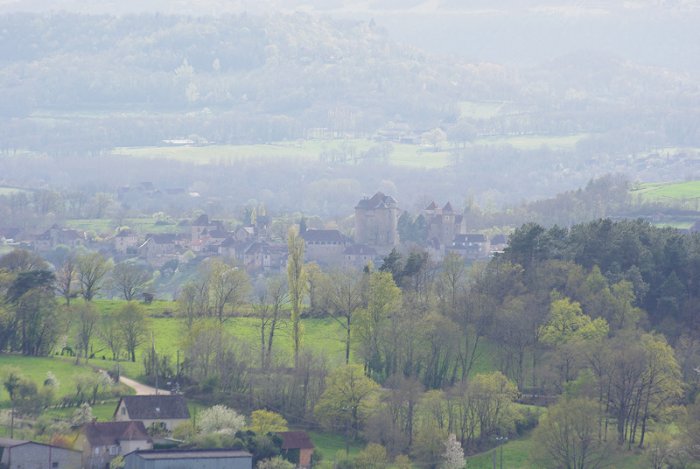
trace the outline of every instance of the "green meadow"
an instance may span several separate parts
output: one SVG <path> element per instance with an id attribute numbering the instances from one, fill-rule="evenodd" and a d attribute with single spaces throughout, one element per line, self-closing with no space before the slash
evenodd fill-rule
<path id="1" fill-rule="evenodd" d="M 148 317 L 148 328 L 152 333 L 145 342 L 137 349 L 136 362 L 120 362 L 120 368 L 126 375 L 136 378 L 144 374 L 143 363 L 143 354 L 154 344 L 157 353 L 162 356 L 168 356 L 175 364 L 179 350 L 182 356 L 186 331 L 184 322 L 176 316 L 177 304 L 171 301 L 155 301 L 149 305 L 142 305 Z M 306 318 L 302 320 L 303 330 L 303 348 L 323 357 L 331 367 L 344 363 L 345 349 L 345 331 L 338 322 L 332 318 Z M 235 317 L 227 320 L 222 326 L 245 352 L 249 353 L 255 361 L 259 350 L 259 319 L 252 317 Z M 286 360 L 288 365 L 293 364 L 291 328 L 286 320 L 278 327 L 275 337 L 274 348 L 278 360 Z M 480 348 L 480 355 L 474 366 L 474 373 L 484 372 L 494 369 L 491 360 L 493 352 L 491 343 L 483 342 Z M 95 357 L 90 364 L 107 368 L 112 368 L 117 364 L 111 360 L 109 351 L 98 339 L 93 347 Z M 125 303 L 120 300 L 96 300 L 95 304 L 102 314 L 113 314 Z"/>
<path id="2" fill-rule="evenodd" d="M 176 222 L 165 224 L 158 223 L 154 218 L 148 217 L 143 217 L 139 218 L 127 218 L 122 220 L 121 227 L 127 227 L 132 229 L 139 233 L 175 233 L 182 232 L 183 228 L 177 226 Z M 114 234 L 117 228 L 115 219 L 103 218 L 99 219 L 91 218 L 86 219 L 70 219 L 65 222 L 66 227 L 82 231 L 91 231 L 101 235 Z"/>
<path id="3" fill-rule="evenodd" d="M 83 365 L 82 359 L 80 364 L 76 365 L 74 358 L 66 358 L 57 356 L 53 357 L 29 357 L 18 355 L 1 354 L 0 357 L 0 375 L 2 372 L 3 368 L 8 366 L 18 368 L 23 375 L 36 383 L 40 388 L 47 376 L 47 372 L 51 371 L 57 378 L 60 383 L 55 397 L 59 398 L 75 394 L 76 390 L 75 382 L 81 376 L 93 375 L 96 371 L 91 367 Z M 9 397 L 3 386 L 0 390 L 0 405 L 7 405 L 9 401 Z"/>
<path id="4" fill-rule="evenodd" d="M 515 440 L 511 440 L 504 444 L 496 448 L 467 458 L 467 469 L 492 469 L 494 466 L 494 455 L 497 468 L 539 469 L 541 466 L 532 461 L 531 454 L 533 443 L 530 433 L 526 436 Z M 609 459 L 606 463 L 606 467 L 618 469 L 637 469 L 643 467 L 650 467 L 644 457 L 639 451 L 634 451 L 616 450 L 611 454 Z"/>
<path id="5" fill-rule="evenodd" d="M 8 196 L 21 193 L 30 193 L 31 191 L 23 189 L 5 186 L 0 186 L 0 196 Z"/>
<path id="6" fill-rule="evenodd" d="M 264 159 L 273 160 L 282 158 L 303 161 L 317 161 L 324 152 L 344 152 L 353 155 L 349 159 L 359 158 L 362 154 L 379 143 L 369 139 L 310 139 L 250 145 L 159 146 L 114 148 L 113 154 L 137 158 L 166 159 L 199 164 L 214 164 L 229 165 L 248 159 Z M 392 143 L 392 151 L 389 157 L 389 162 L 397 166 L 419 168 L 443 168 L 452 164 L 451 145 L 444 143 L 436 148 L 418 144 Z M 495 136 L 479 138 L 472 144 L 492 146 L 509 145 L 521 150 L 534 150 L 544 147 L 563 150 L 572 149 L 588 134 L 576 134 L 574 135 L 541 135 Z M 489 112 L 483 108 L 480 112 Z"/>
<path id="7" fill-rule="evenodd" d="M 641 202 L 656 202 L 661 203 L 668 202 L 695 201 L 700 201 L 700 181 L 686 181 L 675 183 L 643 183 L 631 190 L 631 195 Z"/>

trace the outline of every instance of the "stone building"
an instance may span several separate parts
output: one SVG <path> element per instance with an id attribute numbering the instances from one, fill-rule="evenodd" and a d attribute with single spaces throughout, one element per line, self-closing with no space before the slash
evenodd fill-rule
<path id="1" fill-rule="evenodd" d="M 384 194 L 378 191 L 373 197 L 360 200 L 355 208 L 355 242 L 359 244 L 364 244 L 380 248 L 391 249 L 399 243 L 398 228 L 398 208 L 396 200 L 392 197 Z"/>

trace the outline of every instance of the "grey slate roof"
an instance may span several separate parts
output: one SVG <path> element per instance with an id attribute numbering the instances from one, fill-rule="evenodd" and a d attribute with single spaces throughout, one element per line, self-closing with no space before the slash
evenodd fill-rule
<path id="1" fill-rule="evenodd" d="M 83 425 L 83 433 L 92 447 L 101 446 L 108 446 L 118 444 L 119 441 L 142 440 L 150 441 L 148 434 L 142 421 L 120 421 L 118 422 L 94 422 Z"/>
<path id="2" fill-rule="evenodd" d="M 377 252 L 374 248 L 363 244 L 356 244 L 347 247 L 342 254 L 349 255 L 376 256 Z"/>
<path id="3" fill-rule="evenodd" d="M 135 395 L 133 396 L 125 396 L 121 398 L 116 410 L 115 415 L 122 402 L 125 404 L 130 419 L 135 420 L 151 420 L 174 419 L 190 419 L 189 411 L 184 397 L 180 395 Z"/>
<path id="4" fill-rule="evenodd" d="M 130 454 L 146 460 L 200 459 L 243 458 L 252 458 L 251 453 L 243 451 L 224 449 L 211 449 L 193 450 L 137 450 Z"/>
<path id="5" fill-rule="evenodd" d="M 22 440 L 6 438 L 0 438 L 0 448 L 11 448 L 27 444 L 37 445 L 60 449 L 74 452 L 79 453 L 79 451 L 54 445 L 27 440 Z"/>
<path id="6" fill-rule="evenodd" d="M 377 192 L 374 196 L 370 198 L 366 198 L 359 201 L 356 207 L 358 209 L 371 210 L 381 208 L 385 208 L 396 207 L 397 203 L 393 197 L 385 195 L 381 192 Z"/>

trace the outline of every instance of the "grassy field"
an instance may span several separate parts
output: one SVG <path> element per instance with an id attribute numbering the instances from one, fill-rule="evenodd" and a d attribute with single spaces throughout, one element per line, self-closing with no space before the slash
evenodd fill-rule
<path id="1" fill-rule="evenodd" d="M 631 192 L 632 196 L 636 198 L 641 202 L 658 202 L 662 203 L 672 201 L 672 202 L 689 201 L 693 200 L 700 201 L 700 181 L 686 181 L 677 183 L 643 183 L 636 187 Z"/>
<path id="2" fill-rule="evenodd" d="M 178 350 L 183 350 L 184 322 L 173 316 L 177 307 L 175 302 L 167 301 L 155 301 L 149 305 L 143 305 L 149 318 L 149 324 L 158 354 L 168 356 L 175 363 Z M 302 320 L 304 330 L 303 339 L 303 348 L 322 356 L 327 360 L 329 366 L 333 367 L 343 363 L 345 350 L 344 331 L 337 321 L 331 318 L 308 318 Z M 229 332 L 236 342 L 244 347 L 248 347 L 253 357 L 257 357 L 259 342 L 259 321 L 252 317 L 238 317 L 227 320 L 223 327 Z M 284 324 L 277 329 L 274 346 L 279 356 L 286 357 L 289 366 L 293 363 L 291 329 L 288 324 Z M 143 353 L 147 351 L 151 344 L 150 339 L 137 350 L 136 362 L 120 362 L 120 366 L 124 374 L 133 377 L 140 377 L 143 373 Z M 491 344 L 484 342 L 481 348 L 481 354 L 474 367 L 474 373 L 484 372 L 493 369 L 491 358 L 494 354 Z M 96 339 L 94 347 L 95 355 L 94 364 L 109 369 L 116 364 L 108 359 L 110 355 L 105 346 Z M 101 314 L 112 314 L 125 303 L 119 300 L 103 300 L 94 301 Z"/>
<path id="3" fill-rule="evenodd" d="M 113 154 L 139 158 L 166 159 L 203 164 L 233 164 L 238 161 L 250 158 L 274 160 L 281 158 L 305 161 L 317 161 L 322 153 L 330 151 L 344 151 L 359 156 L 378 143 L 369 139 L 344 139 L 329 140 L 312 139 L 251 145 L 164 146 L 140 147 L 121 147 L 113 150 Z M 437 150 L 423 145 L 392 143 L 392 152 L 389 158 L 390 163 L 397 166 L 421 168 L 442 168 L 450 165 L 452 161 L 450 145 L 445 144 Z M 572 149 L 586 134 L 559 136 L 537 135 L 511 136 L 496 136 L 477 139 L 473 144 L 480 145 L 509 145 L 522 150 L 533 150 L 546 146 L 553 149 Z M 499 103 L 470 103 L 472 111 L 482 113 L 494 112 L 494 107 Z"/>
<path id="4" fill-rule="evenodd" d="M 471 457 L 467 458 L 467 469 L 493 469 L 494 451 L 496 455 L 496 468 L 538 469 L 541 467 L 532 461 L 530 455 L 533 443 L 530 435 L 524 438 L 510 441 L 499 447 Z M 643 467 L 648 467 L 643 455 L 635 451 L 619 451 L 612 454 L 607 462 L 606 467 L 618 469 L 637 469 Z M 501 454 L 502 456 L 502 466 L 501 463 Z"/>
<path id="5" fill-rule="evenodd" d="M 345 452 L 346 448 L 345 439 L 342 435 L 338 435 L 327 433 L 309 432 L 310 437 L 316 448 L 323 456 L 323 460 L 333 460 L 338 452 Z M 356 455 L 363 447 L 354 442 L 349 445 L 349 454 L 351 457 Z"/>
<path id="6" fill-rule="evenodd" d="M 6 355 L 4 354 L 0 356 L 0 374 L 3 367 L 8 366 L 16 367 L 28 378 L 32 379 L 40 388 L 46 378 L 48 371 L 52 371 L 58 379 L 60 384 L 56 396 L 61 397 L 70 395 L 76 392 L 75 382 L 77 377 L 94 373 L 93 368 L 80 365 L 75 365 L 72 359 L 66 359 L 59 357 L 28 357 L 16 355 Z M 9 397 L 4 387 L 0 389 L 0 405 L 5 405 L 9 402 Z"/>
<path id="7" fill-rule="evenodd" d="M 7 196 L 20 193 L 30 193 L 31 191 L 23 189 L 12 187 L 4 186 L 0 186 L 0 196 Z"/>
<path id="8" fill-rule="evenodd" d="M 178 227 L 176 223 L 170 224 L 157 224 L 155 219 L 148 217 L 142 218 L 128 218 L 124 220 L 122 225 L 130 228 L 140 233 L 175 233 L 182 232 L 184 228 Z M 114 234 L 117 227 L 114 219 L 75 219 L 67 220 L 65 224 L 68 228 L 84 231 L 92 231 L 99 234 Z"/>

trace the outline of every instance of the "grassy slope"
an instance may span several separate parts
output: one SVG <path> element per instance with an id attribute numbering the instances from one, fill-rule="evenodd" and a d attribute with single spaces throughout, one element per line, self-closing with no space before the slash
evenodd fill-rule
<path id="1" fill-rule="evenodd" d="M 503 453 L 503 468 L 536 469 L 540 467 L 530 460 L 530 454 L 533 442 L 529 434 L 526 438 L 510 441 L 497 449 L 496 455 L 497 467 L 501 467 L 500 463 L 501 459 L 501 448 Z M 643 455 L 635 451 L 618 451 L 611 455 L 608 461 L 608 467 L 612 467 L 616 469 L 636 469 L 642 467 L 647 467 Z M 467 458 L 467 469 L 493 469 L 493 457 L 494 449 L 486 452 Z"/>
<path id="2" fill-rule="evenodd" d="M 694 199 L 700 199 L 700 181 L 688 181 L 676 183 L 644 183 L 631 191 L 632 195 L 639 198 L 640 201 L 647 202 L 657 202 L 661 203 L 671 201 L 678 201 Z"/>
<path id="3" fill-rule="evenodd" d="M 325 433 L 313 432 L 309 432 L 312 441 L 317 449 L 323 456 L 323 460 L 328 461 L 328 460 L 332 461 L 338 452 L 346 452 L 345 439 L 340 435 Z M 356 455 L 362 448 L 362 446 L 352 442 L 349 446 L 349 452 L 350 456 Z"/>
<path id="4" fill-rule="evenodd" d="M 316 161 L 323 151 L 336 150 L 346 147 L 353 148 L 356 154 L 361 154 L 378 143 L 368 139 L 310 140 L 278 142 L 269 144 L 243 145 L 172 146 L 134 147 L 124 147 L 115 149 L 114 154 L 144 158 L 161 158 L 205 164 L 212 163 L 231 164 L 250 157 L 275 159 L 280 158 Z M 421 168 L 438 168 L 447 166 L 451 163 L 450 146 L 445 144 L 438 152 L 418 144 L 402 144 L 392 143 L 393 151 L 389 160 L 393 165 Z M 509 145 L 522 150 L 532 150 L 545 146 L 557 149 L 572 149 L 585 134 L 559 136 L 537 135 L 515 136 L 496 136 L 477 139 L 474 143 L 480 145 Z"/>
<path id="5" fill-rule="evenodd" d="M 156 225 L 156 220 L 149 217 L 143 217 L 139 218 L 128 218 L 123 221 L 123 225 L 128 227 L 139 233 L 176 233 L 184 231 L 175 224 L 160 225 Z M 104 219 L 74 219 L 65 221 L 66 227 L 84 231 L 93 231 L 99 234 L 113 234 L 116 228 L 113 219 Z"/>
<path id="6" fill-rule="evenodd" d="M 304 330 L 303 347 L 324 356 L 330 367 L 344 363 L 344 330 L 333 318 L 313 319 L 302 319 Z M 157 352 L 171 357 L 172 363 L 175 363 L 178 349 L 182 351 L 183 323 L 175 317 L 153 317 L 162 316 L 164 312 L 176 312 L 176 303 L 168 301 L 155 301 L 150 305 L 143 305 L 149 317 L 150 328 L 153 332 Z M 259 345 L 258 319 L 247 317 L 229 319 L 223 327 L 240 343 L 250 346 L 252 352 L 256 358 Z M 278 354 L 286 357 L 290 366 L 292 362 L 292 344 L 290 327 L 283 324 L 277 331 L 274 346 Z M 129 376 L 136 377 L 143 374 L 143 366 L 142 357 L 144 352 L 150 345 L 150 341 L 137 350 L 137 359 L 135 363 L 121 362 L 122 371 Z M 481 354 L 474 367 L 475 372 L 487 371 L 493 368 L 489 357 L 493 355 L 490 344 L 485 343 L 481 348 Z M 108 359 L 103 361 L 102 356 L 109 358 L 110 354 L 97 339 L 94 346 L 96 353 L 95 364 L 110 369 L 115 363 Z M 96 300 L 95 304 L 103 314 L 110 314 L 116 311 L 124 302 L 117 300 Z"/>
<path id="7" fill-rule="evenodd" d="M 48 371 L 52 371 L 58 379 L 60 384 L 57 394 L 58 397 L 74 394 L 76 389 L 74 383 L 76 378 L 81 375 L 88 375 L 94 372 L 92 368 L 80 365 L 75 365 L 73 359 L 65 359 L 58 357 L 29 357 L 14 355 L 0 355 L 0 374 L 4 366 L 12 366 L 18 368 L 26 377 L 32 379 L 39 387 L 44 382 Z M 3 386 L 0 390 L 0 402 L 5 405 L 9 398 Z"/>

